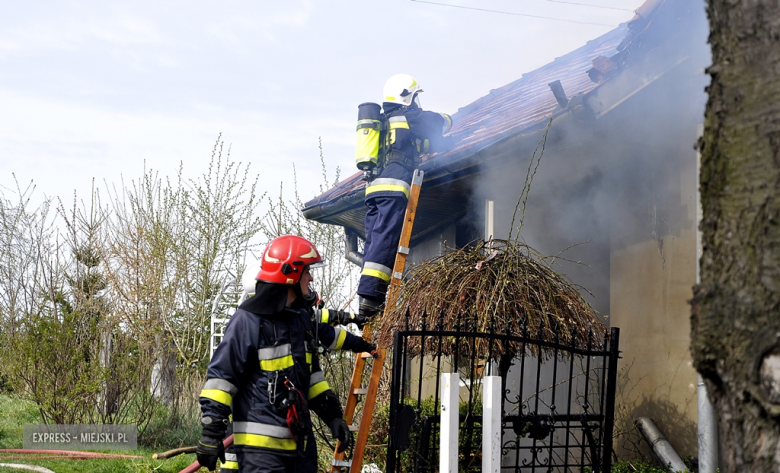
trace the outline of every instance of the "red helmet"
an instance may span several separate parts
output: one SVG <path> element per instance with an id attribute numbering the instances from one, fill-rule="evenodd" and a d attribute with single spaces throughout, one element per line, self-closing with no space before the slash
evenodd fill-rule
<path id="1" fill-rule="evenodd" d="M 265 250 L 262 258 L 260 271 L 257 275 L 258 280 L 270 283 L 293 285 L 298 283 L 305 267 L 315 268 L 325 266 L 326 264 L 313 244 L 304 238 L 293 235 L 285 235 L 276 238 L 269 243 Z"/>

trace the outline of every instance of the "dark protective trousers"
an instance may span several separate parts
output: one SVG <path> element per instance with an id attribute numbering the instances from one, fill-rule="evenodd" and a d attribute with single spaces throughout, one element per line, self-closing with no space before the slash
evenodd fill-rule
<path id="1" fill-rule="evenodd" d="M 295 455 L 281 455 L 272 451 L 258 451 L 254 450 L 241 452 L 237 454 L 239 467 L 238 472 L 241 473 L 317 473 L 317 448 L 314 434 L 311 433 L 307 442 L 306 449 L 303 456 Z"/>
<path id="2" fill-rule="evenodd" d="M 242 451 L 237 453 L 239 468 L 239 473 L 294 473 L 296 469 L 297 456 L 282 455 L 270 451 Z"/>
<path id="3" fill-rule="evenodd" d="M 365 220 L 366 236 L 364 251 L 364 267 L 366 262 L 375 263 L 386 267 L 391 271 L 394 264 L 408 200 L 402 197 L 380 195 L 366 200 L 367 212 Z M 384 301 L 386 294 L 389 277 L 385 280 L 375 276 L 361 274 L 357 292 L 359 296 L 371 298 Z"/>
<path id="4" fill-rule="evenodd" d="M 235 448 L 233 444 L 232 444 L 225 450 L 226 462 L 221 464 L 219 471 L 219 473 L 237 473 L 238 469 L 238 466 L 236 458 Z M 226 438 L 233 434 L 233 426 L 232 421 L 228 426 L 225 434 L 225 438 Z"/>

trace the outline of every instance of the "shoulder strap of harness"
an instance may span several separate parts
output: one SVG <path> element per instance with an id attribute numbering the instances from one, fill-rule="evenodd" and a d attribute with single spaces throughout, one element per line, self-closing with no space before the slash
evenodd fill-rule
<path id="1" fill-rule="evenodd" d="M 376 174 L 380 174 L 386 165 L 386 156 L 389 149 L 389 145 L 387 142 L 387 138 L 389 131 L 389 122 L 386 113 L 381 113 L 381 128 L 379 140 L 380 145 L 377 159 Z"/>

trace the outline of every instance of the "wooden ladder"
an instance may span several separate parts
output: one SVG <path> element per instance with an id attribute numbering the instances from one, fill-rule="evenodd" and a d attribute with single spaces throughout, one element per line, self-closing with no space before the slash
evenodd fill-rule
<path id="1" fill-rule="evenodd" d="M 331 473 L 339 473 L 343 467 L 349 467 L 349 473 L 360 473 L 363 459 L 375 406 L 381 376 L 386 357 L 386 347 L 377 347 L 378 359 L 373 359 L 369 353 L 363 353 L 358 356 L 354 369 L 344 413 L 344 419 L 349 426 L 351 431 L 358 433 L 351 460 L 344 460 L 345 453 L 334 453 L 334 458 L 332 464 Z M 385 305 L 385 312 L 394 306 L 409 252 L 409 245 L 417 208 L 424 172 L 418 169 L 414 171 L 406 212 Z M 365 395 L 362 417 L 357 425 L 353 424 L 354 416 L 359 399 L 361 395 Z M 372 360 L 371 375 L 367 386 L 363 388 L 363 374 L 367 358 Z M 371 336 L 370 327 L 366 327 L 363 332 L 364 339 L 370 342 Z"/>

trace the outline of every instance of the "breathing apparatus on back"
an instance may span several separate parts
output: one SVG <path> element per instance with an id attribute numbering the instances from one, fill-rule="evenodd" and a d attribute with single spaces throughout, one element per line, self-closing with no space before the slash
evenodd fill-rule
<path id="1" fill-rule="evenodd" d="M 394 128 L 409 127 L 404 120 L 400 120 L 396 123 L 391 123 L 383 113 L 381 106 L 375 103 L 364 103 L 359 105 L 358 110 L 356 160 L 357 167 L 364 172 L 364 180 L 370 181 L 380 173 L 385 163 L 385 158 L 390 145 L 395 142 Z M 398 74 L 389 78 L 383 88 L 384 103 L 398 104 L 403 107 L 419 107 L 419 101 L 418 94 L 424 91 L 414 78 L 407 74 Z"/>
<path id="2" fill-rule="evenodd" d="M 381 112 L 381 107 L 377 103 L 364 103 L 359 105 L 358 119 L 356 131 L 357 135 L 356 160 L 357 167 L 364 172 L 364 180 L 370 181 L 378 175 L 382 167 L 384 155 L 384 138 L 387 128 L 384 115 Z"/>

